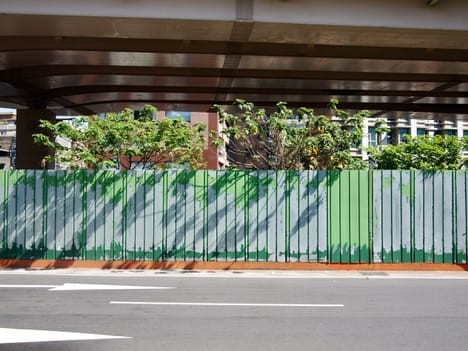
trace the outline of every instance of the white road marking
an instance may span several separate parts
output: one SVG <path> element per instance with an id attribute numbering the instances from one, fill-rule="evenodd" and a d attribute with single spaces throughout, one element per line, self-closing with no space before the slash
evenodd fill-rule
<path id="1" fill-rule="evenodd" d="M 144 286 L 135 286 L 119 285 L 97 284 L 88 284 L 70 283 L 66 283 L 62 285 L 0 285 L 0 288 L 42 288 L 47 289 L 50 291 L 72 291 L 95 290 L 155 290 L 172 289 L 176 289 L 173 287 L 166 287 Z"/>
<path id="2" fill-rule="evenodd" d="M 70 283 L 66 283 L 61 286 L 56 286 L 48 291 L 62 291 L 97 290 L 155 290 L 176 289 L 173 287 L 166 287 L 144 286 L 136 286 L 118 285 L 96 284 L 86 284 Z"/>
<path id="3" fill-rule="evenodd" d="M 262 303 L 218 303 L 196 302 L 145 302 L 123 301 L 110 301 L 110 304 L 142 305 L 157 305 L 180 306 L 201 306 L 242 307 L 325 307 L 334 308 L 338 307 L 340 308 L 345 306 L 342 304 L 284 304 Z"/>
<path id="4" fill-rule="evenodd" d="M 120 339 L 128 339 L 132 337 L 106 335 L 92 334 L 58 331 L 40 330 L 22 329 L 0 328 L 0 344 L 23 343 L 49 342 L 56 341 L 67 341 L 90 340 Z"/>
<path id="5" fill-rule="evenodd" d="M 54 288 L 57 286 L 55 285 L 18 285 L 6 284 L 2 284 L 1 286 L 0 284 L 0 288 L 40 288 L 47 289 Z"/>

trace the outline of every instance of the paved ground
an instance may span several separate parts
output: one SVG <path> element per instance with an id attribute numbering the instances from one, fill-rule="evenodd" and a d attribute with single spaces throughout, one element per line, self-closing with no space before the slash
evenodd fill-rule
<path id="1" fill-rule="evenodd" d="M 2 270 L 0 274 L 0 350 L 163 350 L 167 351 L 178 350 L 361 350 L 465 350 L 468 344 L 468 273 L 463 273 L 308 272 L 218 272 L 118 271 L 62 270 L 46 271 Z"/>

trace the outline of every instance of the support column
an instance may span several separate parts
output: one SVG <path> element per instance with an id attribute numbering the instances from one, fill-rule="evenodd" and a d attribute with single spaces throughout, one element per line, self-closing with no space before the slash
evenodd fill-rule
<path id="1" fill-rule="evenodd" d="M 51 153 L 46 148 L 33 142 L 32 135 L 38 133 L 45 133 L 39 126 L 40 120 L 47 120 L 54 122 L 56 117 L 54 113 L 45 109 L 29 109 L 25 110 L 17 110 L 16 135 L 16 169 L 33 169 L 52 168 L 52 164 L 44 164 L 44 157 Z"/>

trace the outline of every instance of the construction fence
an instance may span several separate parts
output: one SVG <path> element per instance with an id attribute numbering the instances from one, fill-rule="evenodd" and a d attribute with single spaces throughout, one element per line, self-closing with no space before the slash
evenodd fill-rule
<path id="1" fill-rule="evenodd" d="M 4 170 L 0 173 L 0 259 L 197 261 L 376 263 L 419 262 L 450 263 L 468 263 L 468 173 L 464 171 L 433 172 L 417 171 L 201 171 L 178 170 L 158 171 L 90 171 Z"/>

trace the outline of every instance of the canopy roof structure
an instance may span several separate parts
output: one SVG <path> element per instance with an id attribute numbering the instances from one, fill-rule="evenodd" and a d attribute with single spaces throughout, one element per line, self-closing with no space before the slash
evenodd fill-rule
<path id="1" fill-rule="evenodd" d="M 0 105 L 4 107 L 46 109 L 58 114 L 91 114 L 120 110 L 126 107 L 138 108 L 144 104 L 152 104 L 161 110 L 192 111 L 208 111 L 213 104 L 230 105 L 237 98 L 242 98 L 263 106 L 273 106 L 279 99 L 293 106 L 307 106 L 322 110 L 332 97 L 338 98 L 343 109 L 370 109 L 375 116 L 442 119 L 468 119 L 468 2 L 463 0 L 428 1 L 424 0 L 399 1 L 341 0 L 253 0 L 149 1 L 104 0 L 100 1 L 43 0 L 40 7 L 35 0 L 3 0 L 0 5 Z"/>

